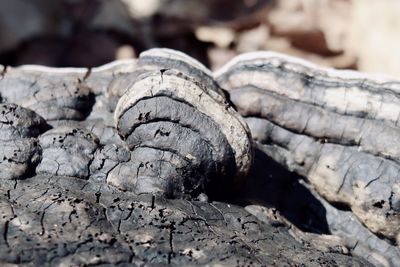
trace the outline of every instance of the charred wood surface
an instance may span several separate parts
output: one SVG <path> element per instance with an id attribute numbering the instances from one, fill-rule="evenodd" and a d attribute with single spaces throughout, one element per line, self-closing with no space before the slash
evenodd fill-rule
<path id="1" fill-rule="evenodd" d="M 231 89 L 225 82 L 230 76 L 226 72 L 217 78 L 201 64 L 182 53 L 163 49 L 145 51 L 137 60 L 120 61 L 92 69 L 58 69 L 36 66 L 9 68 L 2 67 L 0 78 L 1 113 L 0 142 L 0 213 L 0 261 L 1 265 L 40 266 L 72 266 L 76 265 L 113 266 L 201 266 L 206 265 L 253 266 L 342 266 L 395 265 L 399 262 L 397 247 L 373 234 L 361 223 L 342 226 L 343 220 L 356 220 L 353 214 L 375 232 L 393 239 L 392 228 L 396 219 L 396 176 L 378 179 L 370 183 L 394 188 L 390 209 L 383 205 L 393 219 L 377 230 L 363 220 L 362 213 L 369 204 L 370 199 L 361 199 L 344 213 L 324 200 L 332 201 L 307 175 L 306 168 L 321 159 L 308 156 L 300 168 L 285 164 L 290 157 L 310 155 L 326 144 L 311 134 L 276 126 L 268 115 L 248 115 L 238 100 L 251 96 L 253 88 L 235 89 L 229 91 L 229 99 L 223 89 Z M 382 175 L 396 166 L 396 151 L 377 142 L 370 145 L 364 154 L 371 169 L 382 159 Z M 275 135 L 279 138 L 301 139 L 305 155 L 286 146 L 274 145 Z M 287 169 L 303 175 L 317 190 L 301 185 Z M 350 142 L 344 134 L 336 145 L 350 155 L 354 149 L 342 142 Z M 390 118 L 381 114 L 380 124 L 393 124 Z M 303 204 L 309 213 L 303 216 L 296 208 Z M 252 205 L 263 197 L 268 201 L 262 205 Z M 271 216 L 268 211 L 277 209 L 281 215 Z M 262 101 L 265 88 L 257 88 Z M 336 214 L 342 214 L 342 221 L 335 219 Z M 382 127 L 387 135 L 396 134 Z M 312 219 L 312 227 L 303 223 Z M 240 114 L 235 110 L 230 101 L 236 105 Z M 327 113 L 331 108 L 319 108 Z M 367 258 L 366 251 L 375 255 Z M 354 198 L 359 193 L 350 192 Z M 264 107 L 263 103 L 252 107 Z"/>

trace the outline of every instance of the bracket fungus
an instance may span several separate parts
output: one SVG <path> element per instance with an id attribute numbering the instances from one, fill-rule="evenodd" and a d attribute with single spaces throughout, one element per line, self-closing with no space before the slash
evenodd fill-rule
<path id="1" fill-rule="evenodd" d="M 89 178 L 89 163 L 93 160 L 94 154 L 98 146 L 98 138 L 90 132 L 83 129 L 75 128 L 65 126 L 63 127 L 59 127 L 48 131 L 39 137 L 39 141 L 43 151 L 42 159 L 36 170 L 37 174 L 48 174 L 64 176 L 71 176 L 81 178 Z"/>
<path id="2" fill-rule="evenodd" d="M 238 56 L 214 75 L 221 87 L 228 90 L 231 100 L 250 127 L 253 137 L 264 149 L 268 155 L 291 170 L 305 177 L 325 199 L 333 203 L 341 203 L 348 206 L 355 214 L 370 230 L 393 240 L 400 239 L 400 130 L 398 123 L 400 116 L 400 82 L 384 77 L 367 76 L 357 72 L 334 70 L 320 67 L 305 61 L 271 52 L 255 52 Z"/>
<path id="3" fill-rule="evenodd" d="M 400 147 L 398 122 L 400 117 L 399 82 L 352 72 L 325 69 L 300 60 L 272 53 L 257 53 L 240 56 L 215 73 L 183 53 L 167 49 L 152 49 L 144 52 L 136 60 L 118 61 L 94 69 L 72 68 L 60 69 L 37 66 L 3 68 L 0 75 L 0 229 L 0 265 L 150 265 L 196 266 L 213 265 L 300 265 L 306 261 L 311 266 L 370 266 L 398 266 L 400 261 L 398 245 L 400 202 Z M 281 218 L 279 207 L 250 205 L 246 208 L 217 200 L 254 204 L 260 193 L 266 195 L 272 192 L 282 198 L 295 208 L 312 199 L 317 208 L 297 211 L 308 220 L 318 220 L 316 233 L 311 234 Z M 274 168 L 283 170 L 284 176 L 303 176 L 307 182 L 296 180 L 297 186 L 304 185 L 301 190 L 288 183 L 286 177 L 279 184 L 272 180 Z M 260 173 L 257 194 L 240 195 L 250 183 L 254 173 Z M 315 211 L 319 214 L 308 217 L 304 214 Z"/>
<path id="4" fill-rule="evenodd" d="M 41 150 L 36 137 L 42 132 L 46 130 L 47 125 L 44 119 L 32 111 L 21 107 L 15 104 L 0 104 L 0 178 L 5 179 L 14 179 L 26 177 L 28 175 L 32 174 L 35 165 L 39 162 L 41 154 Z"/>
<path id="5" fill-rule="evenodd" d="M 239 183 L 241 178 L 245 177 L 250 169 L 252 157 L 252 147 L 248 128 L 241 118 L 218 91 L 219 89 L 207 70 L 198 62 L 181 53 L 166 49 L 151 50 L 140 56 L 137 63 L 143 70 L 118 102 L 115 113 L 116 127 L 120 135 L 132 152 L 133 170 L 136 170 L 136 176 L 129 182 L 117 182 L 124 189 L 132 189 L 139 193 L 148 192 L 159 192 L 171 196 L 197 195 L 201 192 L 207 192 L 215 197 L 220 197 Z"/>

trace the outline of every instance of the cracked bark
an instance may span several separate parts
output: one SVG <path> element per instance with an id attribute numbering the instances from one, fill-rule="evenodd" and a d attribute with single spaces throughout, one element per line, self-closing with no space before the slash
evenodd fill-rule
<path id="1" fill-rule="evenodd" d="M 36 138 L 41 133 L 45 131 L 48 127 L 44 119 L 32 111 L 13 104 L 5 103 L 7 104 L 0 104 L 0 145 L 2 148 L 0 151 L 0 167 L 2 170 L 0 174 L 0 179 L 12 179 L 23 178 L 27 176 L 32 175 L 34 168 L 40 160 L 41 153 L 41 149 Z"/>
<path id="2" fill-rule="evenodd" d="M 138 196 L 130 192 L 122 192 L 104 183 L 92 183 L 81 190 L 86 181 L 70 177 L 51 177 L 48 183 L 44 184 L 45 176 L 36 176 L 19 182 L 15 189 L 13 183 L 2 181 L 2 188 L 10 189 L 10 200 L 1 197 L 2 213 L 7 212 L 6 206 L 12 203 L 16 214 L 14 219 L 10 210 L 8 217 L 0 217 L 2 227 L 8 220 L 8 236 L 9 248 L 4 241 L 0 245 L 6 253 L 1 253 L 1 261 L 23 265 L 57 266 L 75 264 L 88 264 L 99 265 L 106 264 L 161 265 L 169 263 L 174 266 L 216 264 L 231 265 L 277 265 L 309 263 L 314 266 L 337 264 L 347 266 L 362 266 L 367 263 L 358 259 L 332 252 L 322 252 L 308 248 L 291 238 L 287 226 L 274 227 L 271 221 L 262 222 L 239 206 L 219 202 L 209 203 L 196 201 L 155 199 L 150 195 Z M 97 204 L 95 194 L 98 190 L 101 196 Z M 36 201 L 30 200 L 36 196 Z M 216 206 L 219 212 L 215 212 Z"/>
<path id="3" fill-rule="evenodd" d="M 3 72 L 0 82 L 1 101 L 14 103 L 13 107 L 21 111 L 21 119 L 11 127 L 9 118 L 1 118 L 0 137 L 5 140 L 0 152 L 9 154 L 7 145 L 29 148 L 24 142 L 36 139 L 38 153 L 34 160 L 27 161 L 27 171 L 0 181 L 0 265 L 15 264 L 21 266 L 121 265 L 126 266 L 195 266 L 214 265 L 237 266 L 278 266 L 307 264 L 311 266 L 370 266 L 367 260 L 355 256 L 370 250 L 378 255 L 397 257 L 390 245 L 385 248 L 383 240 L 349 242 L 353 246 L 348 255 L 325 244 L 313 245 L 304 234 L 294 238 L 291 234 L 294 222 L 302 232 L 311 230 L 295 220 L 302 217 L 288 207 L 285 214 L 290 222 L 280 222 L 259 214 L 253 216 L 244 207 L 260 193 L 267 197 L 277 194 L 288 198 L 288 202 L 301 203 L 278 190 L 288 185 L 279 185 L 269 193 L 242 192 L 256 179 L 263 183 L 272 182 L 266 177 L 275 168 L 260 151 L 256 152 L 256 164 L 250 169 L 253 155 L 248 127 L 232 107 L 209 70 L 184 54 L 168 50 L 150 50 L 134 61 L 122 61 L 91 69 L 56 69 L 37 66 L 10 68 Z M 335 219 L 328 226 L 322 212 L 315 210 L 316 215 L 310 215 L 304 220 L 312 220 L 318 236 L 337 227 Z M 303 137 L 292 144 L 299 151 L 309 139 Z M 236 183 L 243 191 L 233 195 L 227 194 Z M 0 168 L 0 173 L 3 177 L 7 170 L 18 170 L 12 165 L 8 168 Z M 190 180 L 189 186 L 181 189 L 182 177 Z M 392 193 L 389 198 L 392 206 L 396 206 L 396 195 Z M 378 244 L 365 250 L 359 249 L 369 242 Z M 342 234 L 349 230 L 345 227 L 331 233 Z M 369 260 L 372 264 L 383 264 L 372 256 Z M 142 187 L 138 186 L 138 181 L 151 184 Z M 383 162 L 379 168 L 383 174 L 386 167 Z M 360 224 L 353 229 L 368 230 Z M 194 188 L 202 188 L 194 194 L 189 194 Z M 375 181 L 370 183 L 368 189 L 384 178 Z M 358 240 L 351 234 L 347 235 L 351 241 Z M 283 181 L 290 175 L 285 169 Z M 205 180 L 195 180 L 203 174 Z M 185 199 L 165 199 L 171 196 Z M 338 210 L 331 207 L 330 215 Z M 213 201 L 219 197 L 223 202 Z"/>
<path id="4" fill-rule="evenodd" d="M 304 177 L 306 181 L 313 185 L 318 193 L 331 203 L 349 207 L 363 224 L 376 234 L 387 238 L 389 243 L 395 244 L 399 240 L 400 214 L 397 205 L 391 205 L 390 195 L 399 200 L 400 168 L 398 141 L 399 134 L 397 120 L 400 109 L 398 97 L 399 82 L 385 77 L 375 77 L 348 71 L 338 71 L 321 68 L 304 61 L 274 53 L 260 52 L 239 56 L 214 75 L 222 88 L 229 90 L 231 100 L 248 124 L 254 138 L 266 154 L 290 170 Z"/>
<path id="5" fill-rule="evenodd" d="M 90 132 L 77 128 L 63 127 L 59 127 L 50 130 L 40 136 L 39 141 L 43 151 L 41 161 L 36 170 L 37 174 L 49 174 L 65 176 L 72 176 L 80 178 L 88 178 L 90 174 L 89 167 L 92 161 L 99 142 L 96 136 Z"/>

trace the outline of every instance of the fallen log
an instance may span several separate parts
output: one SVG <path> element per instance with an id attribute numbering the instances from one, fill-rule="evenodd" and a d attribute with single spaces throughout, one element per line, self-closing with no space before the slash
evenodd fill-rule
<path id="1" fill-rule="evenodd" d="M 19 140 L 31 140 L 38 148 L 30 154 L 21 149 L 23 168 L 13 162 L 0 170 L 1 213 L 0 220 L 0 264 L 57 266 L 72 265 L 187 265 L 203 266 L 208 265 L 300 265 L 306 263 L 311 266 L 367 266 L 371 263 L 385 265 L 375 257 L 364 259 L 358 257 L 359 250 L 343 249 L 331 249 L 331 245 L 312 246 L 305 240 L 307 235 L 291 236 L 293 224 L 252 215 L 241 205 L 231 204 L 252 200 L 252 195 L 243 196 L 238 192 L 258 169 L 266 176 L 275 168 L 258 149 L 254 159 L 263 165 L 252 165 L 254 156 L 251 136 L 248 127 L 212 76 L 213 74 L 198 62 L 180 53 L 163 49 L 146 51 L 137 60 L 116 62 L 95 69 L 58 69 L 35 66 L 2 69 L 0 80 L 0 94 L 4 109 L 11 107 L 18 110 L 14 128 L 3 117 L 0 133 L 6 144 L 0 151 L 8 155 L 7 144 L 18 144 Z M 384 245 L 372 247 L 385 257 L 392 255 L 394 246 L 389 245 L 386 253 L 379 250 Z M 8 164 L 8 157 L 0 159 L 0 165 Z M 267 190 L 274 190 L 266 178 Z"/>

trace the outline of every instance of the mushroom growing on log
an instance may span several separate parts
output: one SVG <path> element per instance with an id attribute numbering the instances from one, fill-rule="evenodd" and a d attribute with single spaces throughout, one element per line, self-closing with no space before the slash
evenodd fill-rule
<path id="1" fill-rule="evenodd" d="M 39 134 L 47 129 L 47 125 L 44 119 L 32 111 L 21 107 L 15 104 L 0 104 L 0 179 L 15 179 L 25 177 L 33 172 L 35 166 L 40 159 L 41 153 L 41 149 L 36 138 Z"/>
<path id="2" fill-rule="evenodd" d="M 253 137 L 261 146 L 268 155 L 291 170 L 305 177 L 323 197 L 332 203 L 347 205 L 362 222 L 373 232 L 393 240 L 400 240 L 400 128 L 398 124 L 400 117 L 400 82 L 383 77 L 367 76 L 356 72 L 331 70 L 319 67 L 305 61 L 269 52 L 257 52 L 242 55 L 234 59 L 214 75 L 222 88 L 229 90 L 231 100 L 250 127 Z"/>
<path id="3" fill-rule="evenodd" d="M 252 159 L 252 147 L 248 128 L 241 118 L 219 92 L 219 88 L 213 80 L 209 71 L 198 62 L 181 53 L 166 49 L 153 49 L 141 55 L 137 63 L 143 74 L 134 77 L 131 85 L 118 102 L 115 113 L 116 129 L 131 151 L 131 159 L 122 172 L 129 173 L 133 178 L 116 177 L 111 182 L 122 190 L 133 190 L 138 193 L 159 193 L 174 197 L 187 196 L 195 196 L 202 192 L 206 192 L 217 198 L 231 191 L 249 171 Z"/>
<path id="4" fill-rule="evenodd" d="M 355 220 L 352 211 L 342 211 L 323 200 L 310 186 L 299 189 L 286 184 L 287 179 L 282 179 L 283 186 L 271 182 L 270 178 L 276 167 L 282 169 L 283 178 L 292 174 L 267 157 L 265 153 L 282 163 L 292 159 L 298 165 L 285 165 L 301 174 L 312 163 L 315 147 L 328 145 L 307 131 L 301 134 L 274 125 L 268 116 L 275 113 L 265 109 L 268 120 L 258 116 L 247 119 L 253 135 L 209 70 L 193 59 L 179 52 L 165 49 L 155 49 L 144 52 L 137 60 L 116 62 L 94 69 L 59 69 L 36 66 L 0 69 L 0 98 L 2 102 L 0 136 L 0 175 L 0 207 L 0 265 L 39 265 L 43 266 L 66 265 L 170 265 L 174 266 L 235 265 L 299 265 L 306 262 L 311 266 L 369 266 L 368 262 L 378 266 L 397 266 L 400 259 L 398 247 L 375 235 L 358 222 L 346 223 Z M 224 198 L 244 181 L 251 181 L 254 170 L 263 171 L 259 177 L 265 185 L 258 188 L 263 194 L 279 194 L 292 207 L 288 212 L 310 200 L 310 192 L 316 196 L 308 203 L 312 209 L 298 212 L 304 220 L 318 220 L 314 225 L 321 227 L 310 235 L 290 222 L 279 219 L 275 206 L 245 207 L 213 201 L 217 199 L 244 204 L 251 203 L 258 196 L 233 194 L 231 198 Z M 337 145 L 347 153 L 353 153 L 347 132 Z M 367 185 L 372 188 L 388 179 L 383 176 Z M 372 168 L 381 154 L 368 154 Z M 307 153 L 301 154 L 290 144 L 305 139 L 298 147 Z M 85 89 L 75 96 L 69 95 L 77 85 Z M 233 90 L 230 96 L 235 103 L 247 95 L 235 95 Z M 283 69 L 275 72 L 287 80 L 288 74 Z M 382 124 L 392 117 L 381 114 Z M 311 107 L 328 113 L 329 107 L 319 108 Z M 255 155 L 252 138 L 258 142 Z M 327 91 L 329 83 L 325 82 L 320 86 Z M 371 150 L 384 145 L 364 146 Z M 390 203 L 398 203 L 394 193 Z M 351 208 L 359 216 L 358 205 Z M 283 82 L 274 76 L 270 82 Z M 53 96 L 68 95 L 64 100 Z M 18 154 L 8 161 L 11 152 Z M 208 203 L 202 192 L 211 197 Z M 309 217 L 308 211 L 318 213 Z M 266 209 L 271 215 L 261 214 Z M 285 147 L 276 146 L 284 141 Z M 255 74 L 253 69 L 246 76 Z M 266 152 L 259 152 L 260 145 Z M 385 128 L 383 134 L 391 133 Z M 368 204 L 368 199 L 359 199 Z"/>
<path id="5" fill-rule="evenodd" d="M 39 139 L 43 152 L 41 161 L 36 170 L 37 174 L 48 174 L 64 176 L 71 176 L 79 178 L 89 178 L 89 166 L 94 156 L 94 154 L 98 146 L 98 138 L 90 132 L 82 129 L 69 127 L 65 126 L 52 129 L 41 135 Z"/>

